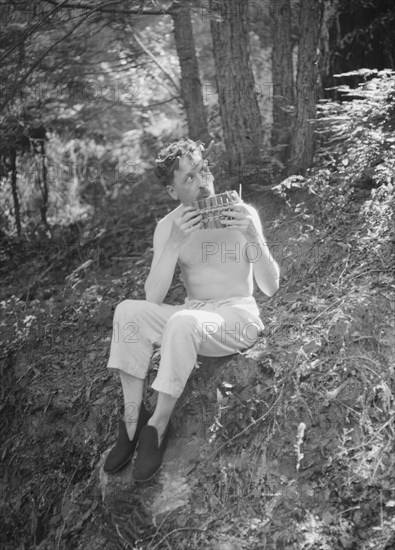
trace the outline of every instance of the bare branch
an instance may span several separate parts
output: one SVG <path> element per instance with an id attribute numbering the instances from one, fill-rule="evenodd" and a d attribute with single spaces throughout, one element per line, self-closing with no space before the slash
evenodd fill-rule
<path id="1" fill-rule="evenodd" d="M 181 91 L 178 85 L 174 80 L 173 78 L 166 70 L 163 66 L 147 47 L 144 45 L 140 39 L 137 34 L 132 31 L 132 33 L 133 37 L 141 48 L 153 61 L 161 70 L 174 87 L 178 95 L 181 96 Z"/>
<path id="2" fill-rule="evenodd" d="M 104 7 L 98 6 L 94 9 L 100 13 L 105 13 L 112 14 L 116 13 L 124 15 L 166 15 L 170 14 L 169 9 L 157 10 L 146 10 L 142 9 L 143 5 L 130 10 L 120 9 L 115 10 L 117 11 L 106 9 L 104 8 L 105 4 L 102 6 Z M 63 7 L 68 8 L 72 8 L 84 10 L 93 9 L 93 6 L 84 3 L 80 4 L 70 2 Z M 43 0 L 52 5 L 57 5 L 57 2 L 54 0 Z M 119 2 L 117 3 L 120 5 L 123 3 Z"/>
<path id="3" fill-rule="evenodd" d="M 22 77 L 12 89 L 10 96 L 1 104 L 0 108 L 0 112 L 4 109 L 14 96 L 17 91 L 39 64 L 48 54 L 52 50 L 60 43 L 65 40 L 84 22 L 90 15 L 96 11 L 96 7 L 87 13 L 73 28 L 54 43 L 48 48 L 45 51 L 38 59 Z M 115 2 L 110 2 L 105 5 L 111 5 Z"/>
<path id="4" fill-rule="evenodd" d="M 7 57 L 18 47 L 20 43 L 24 41 L 36 31 L 45 21 L 49 17 L 56 13 L 60 8 L 64 6 L 67 1 L 68 0 L 64 0 L 64 1 L 43 17 L 38 23 L 31 28 L 23 35 L 21 40 L 17 42 L 12 46 L 10 48 L 1 58 L 0 56 L 0 62 Z"/>

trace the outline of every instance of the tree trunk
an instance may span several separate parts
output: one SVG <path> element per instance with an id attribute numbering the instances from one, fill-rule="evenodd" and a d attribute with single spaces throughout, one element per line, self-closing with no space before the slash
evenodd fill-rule
<path id="1" fill-rule="evenodd" d="M 291 9 L 290 0 L 271 0 L 272 36 L 273 43 L 272 54 L 273 109 L 272 146 L 282 146 L 279 155 L 281 161 L 285 162 L 287 155 L 287 151 L 290 139 L 291 115 L 291 109 L 294 103 L 294 85 L 292 55 L 291 18 Z"/>
<path id="2" fill-rule="evenodd" d="M 11 180 L 10 179 L 11 185 L 14 207 L 14 215 L 18 238 L 20 239 L 22 234 L 21 227 L 20 212 L 20 208 L 18 195 L 17 182 L 16 155 L 16 150 L 12 147 L 10 150 L 10 158 Z"/>
<path id="3" fill-rule="evenodd" d="M 319 47 L 320 52 L 319 59 L 319 98 L 325 97 L 325 88 L 332 85 L 331 64 L 330 62 L 331 58 L 331 51 L 330 38 L 333 33 L 332 30 L 334 25 L 337 21 L 338 5 L 338 0 L 326 0 L 324 6 L 323 17 Z"/>
<path id="4" fill-rule="evenodd" d="M 40 201 L 40 210 L 41 220 L 45 228 L 49 229 L 47 218 L 48 200 L 48 190 L 47 171 L 45 163 L 45 144 L 44 139 L 38 138 L 30 138 L 33 152 L 36 170 L 35 177 L 35 182 L 41 194 Z"/>
<path id="5" fill-rule="evenodd" d="M 254 86 L 254 78 L 250 61 L 248 29 L 247 25 L 248 17 L 248 0 L 220 0 L 212 4 L 213 10 L 220 14 L 221 21 L 210 21 L 216 72 L 216 78 L 219 107 L 227 156 L 226 162 L 224 167 L 226 176 L 233 175 L 240 176 L 245 164 L 251 161 L 255 163 L 262 157 L 263 141 L 263 133 L 262 122 Z"/>
<path id="6" fill-rule="evenodd" d="M 300 0 L 298 62 L 296 86 L 296 110 L 294 123 L 292 131 L 291 150 L 290 158 L 287 170 L 288 175 L 295 174 L 305 174 L 307 169 L 312 163 L 314 151 L 313 132 L 313 123 L 316 113 L 316 104 L 318 96 L 318 71 L 319 43 L 321 31 L 324 0 Z"/>
<path id="7" fill-rule="evenodd" d="M 181 72 L 181 78 L 180 82 L 182 98 L 186 112 L 189 137 L 195 140 L 201 139 L 207 146 L 211 140 L 208 130 L 206 113 L 203 100 L 202 87 L 200 79 L 191 19 L 190 8 L 188 4 L 180 4 L 170 10 L 174 24 L 174 31 L 175 41 Z"/>
<path id="8" fill-rule="evenodd" d="M 42 187 L 41 185 L 42 200 L 41 209 L 40 207 L 41 215 L 41 219 L 46 229 L 49 229 L 48 221 L 47 220 L 48 200 L 49 196 L 47 174 L 46 160 L 45 141 L 41 139 L 40 145 L 41 167 Z"/>

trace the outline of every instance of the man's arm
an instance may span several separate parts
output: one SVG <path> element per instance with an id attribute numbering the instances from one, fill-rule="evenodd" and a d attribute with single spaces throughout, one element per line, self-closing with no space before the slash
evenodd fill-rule
<path id="1" fill-rule="evenodd" d="M 245 246 L 248 260 L 253 264 L 253 270 L 255 279 L 259 287 L 266 295 L 271 296 L 275 294 L 279 288 L 279 267 L 270 253 L 268 246 L 263 235 L 262 226 L 257 211 L 250 205 L 243 203 L 237 203 L 231 206 L 231 214 L 233 219 L 226 222 L 224 222 L 227 227 L 240 230 L 246 238 L 247 242 Z"/>
<path id="2" fill-rule="evenodd" d="M 191 233 L 199 227 L 201 219 L 201 215 L 197 216 L 195 211 L 189 207 L 183 207 L 180 211 L 178 216 L 171 221 L 161 220 L 155 229 L 153 243 L 154 253 L 150 272 L 145 283 L 146 300 L 153 303 L 161 304 L 166 296 L 171 284 L 179 254 L 181 248 Z"/>
<path id="3" fill-rule="evenodd" d="M 175 267 L 178 257 L 178 248 L 176 244 L 169 239 L 169 228 L 164 227 L 159 221 L 154 233 L 153 243 L 154 253 L 150 271 L 145 283 L 146 300 L 158 304 L 162 303 L 170 287 L 174 273 Z"/>
<path id="4" fill-rule="evenodd" d="M 262 227 L 259 216 L 256 210 L 249 205 L 248 208 L 250 209 L 254 228 L 250 226 L 250 230 L 245 233 L 247 240 L 250 245 L 247 255 L 253 263 L 253 270 L 255 279 L 260 289 L 269 296 L 275 295 L 279 288 L 279 280 L 280 272 L 279 267 L 270 252 L 262 231 Z M 260 250 L 261 254 L 259 254 L 258 249 Z M 250 256 L 248 255 L 250 251 Z"/>

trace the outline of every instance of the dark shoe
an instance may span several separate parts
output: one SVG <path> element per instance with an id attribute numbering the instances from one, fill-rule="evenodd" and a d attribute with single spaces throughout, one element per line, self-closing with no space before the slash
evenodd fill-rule
<path id="1" fill-rule="evenodd" d="M 158 432 L 154 426 L 146 425 L 142 430 L 139 439 L 138 451 L 133 468 L 132 476 L 135 481 L 147 481 L 152 478 L 161 466 L 164 453 L 168 442 L 169 434 L 169 425 L 167 426 L 161 445 L 158 447 Z"/>
<path id="2" fill-rule="evenodd" d="M 116 473 L 126 466 L 132 458 L 138 442 L 139 436 L 141 431 L 148 421 L 151 415 L 142 403 L 140 409 L 135 434 L 132 440 L 129 439 L 124 419 L 119 419 L 118 438 L 116 443 L 109 453 L 104 464 L 103 468 L 106 473 Z"/>

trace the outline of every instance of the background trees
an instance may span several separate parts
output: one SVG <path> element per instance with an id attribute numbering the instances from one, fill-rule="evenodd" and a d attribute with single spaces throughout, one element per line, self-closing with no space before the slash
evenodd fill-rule
<path id="1" fill-rule="evenodd" d="M 315 106 L 319 97 L 330 95 L 334 73 L 361 67 L 394 67 L 393 27 L 395 9 L 390 1 L 348 2 L 344 0 L 298 1 L 282 0 L 278 2 L 219 0 L 204 3 L 197 1 L 114 2 L 71 0 L 37 0 L 33 2 L 2 2 L 0 50 L 0 72 L 2 91 L 0 102 L 1 132 L 0 163 L 2 177 L 0 223 L 4 232 L 21 234 L 40 224 L 48 232 L 54 224 L 64 223 L 100 212 L 103 201 L 148 192 L 142 183 L 150 174 L 153 158 L 162 144 L 186 134 L 207 142 L 212 135 L 216 142 L 215 156 L 222 185 L 266 185 L 279 180 L 286 174 L 305 173 L 313 160 Z M 29 134 L 41 126 L 45 131 L 45 148 L 41 150 Z M 243 169 L 253 163 L 256 176 L 248 178 L 251 171 Z"/>
<path id="2" fill-rule="evenodd" d="M 180 65 L 181 75 L 180 81 L 181 91 L 187 118 L 188 128 L 188 134 L 191 139 L 200 139 L 208 145 L 210 138 L 208 130 L 206 113 L 203 100 L 202 85 L 200 78 L 198 63 L 195 46 L 191 16 L 191 9 L 189 5 L 180 3 L 174 5 L 171 11 L 174 23 L 174 34 L 177 53 Z"/>
<path id="3" fill-rule="evenodd" d="M 290 154 L 288 165 L 288 174 L 304 174 L 312 162 L 314 150 L 313 133 L 313 121 L 315 117 L 318 94 L 318 61 L 319 51 L 318 47 L 320 38 L 324 6 L 324 0 L 300 0 L 299 25 L 298 57 L 296 86 L 296 99 L 294 119 L 292 127 L 292 134 Z"/>
<path id="4" fill-rule="evenodd" d="M 215 63 L 218 100 L 228 164 L 230 171 L 241 170 L 246 163 L 253 160 L 258 161 L 263 153 L 263 131 L 261 117 L 256 96 L 256 88 L 249 55 L 248 26 L 248 0 L 221 0 L 210 4 L 216 10 L 213 14 L 218 15 L 218 20 L 211 20 L 211 30 L 213 45 L 213 52 Z"/>
<path id="5" fill-rule="evenodd" d="M 272 26 L 271 24 L 272 36 L 272 71 L 273 93 L 273 112 L 272 135 L 272 146 L 280 146 L 279 156 L 284 163 L 288 156 L 287 145 L 288 147 L 290 136 L 290 128 L 292 119 L 291 114 L 295 94 L 294 85 L 292 22 L 291 4 L 290 0 L 272 0 L 271 4 Z"/>
<path id="6" fill-rule="evenodd" d="M 367 0 L 356 1 L 338 0 L 336 18 L 330 29 L 330 40 L 331 60 L 327 84 L 334 81 L 330 78 L 333 74 L 350 71 L 359 68 L 375 68 L 379 70 L 386 68 L 395 69 L 395 9 L 392 0 L 371 1 Z"/>

